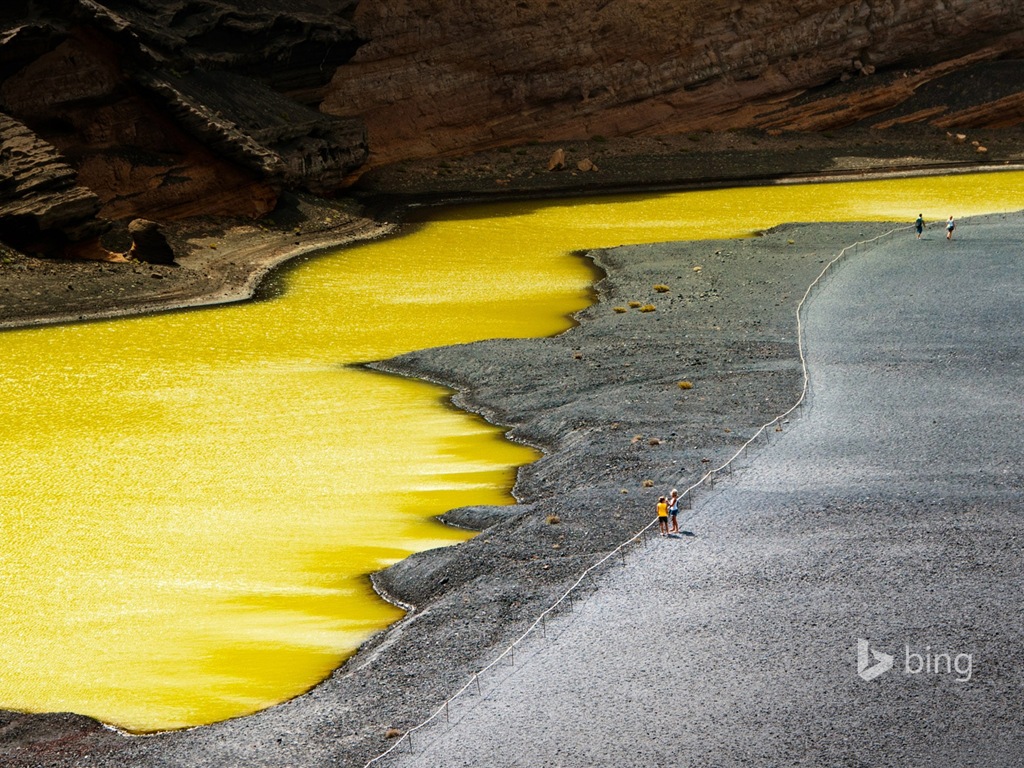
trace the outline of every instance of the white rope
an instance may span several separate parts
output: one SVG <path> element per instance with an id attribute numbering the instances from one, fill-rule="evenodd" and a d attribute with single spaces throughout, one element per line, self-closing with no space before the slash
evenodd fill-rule
<path id="1" fill-rule="evenodd" d="M 702 478 L 684 491 L 684 495 L 703 485 L 709 477 L 715 475 L 730 466 L 738 457 L 745 450 L 763 433 L 770 427 L 777 424 L 787 417 L 803 403 L 807 396 L 809 385 L 809 376 L 803 341 L 803 308 L 812 291 L 836 263 L 842 259 L 850 250 L 859 246 L 869 244 L 903 230 L 908 230 L 912 226 L 902 226 L 894 228 L 872 238 L 856 242 L 845 247 L 830 261 L 826 264 L 819 274 L 807 288 L 796 309 L 798 351 L 802 370 L 803 382 L 800 395 L 796 402 L 786 411 L 762 426 L 746 441 L 719 467 L 708 470 Z M 651 527 L 653 522 L 646 527 Z"/>
<path id="2" fill-rule="evenodd" d="M 397 749 L 403 741 L 411 742 L 411 735 L 431 723 L 443 713 L 447 712 L 450 704 L 475 684 L 479 686 L 479 678 L 513 652 L 515 647 L 528 636 L 554 611 L 563 604 L 591 573 L 625 548 L 638 540 L 659 521 L 656 517 L 638 532 L 621 543 L 582 572 L 577 580 L 530 624 L 504 651 L 470 678 L 465 685 L 448 698 L 426 719 L 404 732 L 387 750 L 368 761 L 363 768 L 368 768 Z M 910 226 L 900 226 L 887 231 L 873 238 L 856 242 L 843 248 L 822 270 L 807 288 L 796 309 L 798 351 L 802 368 L 803 382 L 799 398 L 788 410 L 763 425 L 720 466 L 709 470 L 698 480 L 683 491 L 684 497 L 703 485 L 708 480 L 729 467 L 762 433 L 788 416 L 805 401 L 809 386 L 809 376 L 803 341 L 803 308 L 812 291 L 835 264 L 839 261 L 853 248 L 871 243 L 900 231 L 910 229 Z"/>

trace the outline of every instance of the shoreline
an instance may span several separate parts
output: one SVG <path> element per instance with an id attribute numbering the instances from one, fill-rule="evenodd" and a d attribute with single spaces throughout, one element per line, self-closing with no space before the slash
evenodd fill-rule
<path id="1" fill-rule="evenodd" d="M 945 165 L 895 166 L 890 169 L 879 168 L 860 170 L 823 171 L 818 173 L 776 174 L 757 177 L 715 179 L 703 181 L 668 181 L 663 183 L 594 185 L 576 188 L 568 187 L 545 187 L 534 190 L 510 190 L 499 194 L 476 191 L 462 191 L 453 195 L 435 194 L 415 194 L 406 199 L 391 195 L 375 199 L 371 206 L 386 212 L 405 214 L 412 211 L 438 209 L 468 205 L 480 205 L 611 196 L 636 196 L 719 189 L 731 189 L 764 186 L 823 184 L 878 180 L 1024 171 L 1024 162 L 1007 162 L 1002 165 L 963 163 Z"/>
<path id="2" fill-rule="evenodd" d="M 0 320 L 0 330 L 5 330 L 80 322 L 88 322 L 169 312 L 182 311 L 247 301 L 257 297 L 267 278 L 277 269 L 299 258 L 314 257 L 320 253 L 388 236 L 397 231 L 398 225 L 382 222 L 375 222 L 359 232 L 340 231 L 336 234 L 327 232 L 309 242 L 298 245 L 272 241 L 254 244 L 240 237 L 225 253 L 232 256 L 243 253 L 249 258 L 245 273 L 235 282 L 207 289 L 192 296 L 185 295 L 168 299 L 146 299 L 130 302 L 131 306 L 121 306 L 94 311 L 81 311 L 47 315 L 20 320 Z M 190 259 L 190 266 L 195 266 L 194 260 Z M 199 268 L 211 266 L 206 263 Z"/>
<path id="3" fill-rule="evenodd" d="M 708 245 L 751 254 L 744 267 L 753 267 L 755 251 L 764 274 L 791 267 L 783 279 L 795 287 L 815 270 L 818 250 L 850 233 L 887 224 L 784 225 L 743 246 L 732 240 L 621 247 L 587 253 L 605 275 L 595 286 L 596 302 L 576 315 L 576 327 L 547 339 L 501 340 L 414 352 L 373 366 L 394 374 L 430 379 L 454 390 L 453 405 L 512 427 L 511 436 L 541 447 L 545 457 L 516 474 L 519 504 L 513 508 L 454 510 L 442 518 L 470 527 L 490 522 L 481 535 L 463 545 L 419 554 L 370 578 L 376 588 L 417 607 L 398 623 L 376 635 L 324 682 L 295 699 L 255 715 L 200 728 L 130 739 L 82 717 L 65 715 L 15 715 L 0 721 L 6 734 L 0 749 L 11 765 L 77 765 L 79 755 L 90 754 L 94 765 L 189 765 L 318 765 L 332 760 L 356 766 L 387 748 L 386 728 L 407 729 L 419 721 L 413 713 L 427 711 L 462 684 L 465 672 L 528 622 L 593 553 L 617 544 L 649 517 L 629 507 L 648 491 L 631 487 L 623 502 L 623 479 L 593 487 L 586 477 L 604 477 L 604 463 L 635 479 L 647 475 L 664 479 L 676 460 L 692 474 L 706 456 L 723 455 L 770 405 L 785 401 L 794 384 L 790 301 L 770 310 L 768 339 L 751 339 L 741 328 L 744 311 L 734 312 L 729 330 L 713 329 L 710 301 L 696 306 L 683 327 L 695 334 L 708 367 L 698 397 L 726 398 L 730 389 L 739 386 L 741 405 L 710 413 L 697 409 L 695 446 L 630 443 L 631 434 L 653 434 L 662 412 L 648 402 L 627 420 L 614 418 L 622 404 L 612 401 L 577 425 L 553 415 L 550 404 L 530 404 L 527 392 L 507 393 L 482 373 L 498 365 L 535 378 L 532 390 L 541 391 L 552 372 L 565 370 L 582 393 L 597 389 L 606 378 L 589 360 L 627 359 L 639 354 L 672 354 L 664 345 L 665 328 L 647 328 L 632 349 L 616 350 L 619 340 L 604 310 L 648 278 L 631 275 L 628 254 L 641 253 L 643 266 L 700 253 L 707 278 L 716 274 L 737 293 L 736 307 L 755 302 L 736 281 L 736 265 L 708 262 Z M 248 274 L 254 293 L 264 275 L 291 258 L 334 247 L 327 232 L 321 244 L 290 251 L 283 235 L 263 253 L 269 261 Z M 275 732 L 304 733 L 302 744 L 271 746 L 265 760 L 256 756 Z M 596 523 L 581 511 L 598 493 L 614 514 Z M 796 265 L 787 242 L 798 231 L 810 241 Z M 732 424 L 727 431 L 708 432 L 706 420 Z M 558 424 L 572 428 L 573 441 L 567 444 L 559 436 Z M 732 359 L 739 353 L 747 366 L 738 380 Z M 228 262 L 233 253 L 219 247 L 217 256 Z M 551 514 L 564 521 L 556 526 L 544 521 Z M 399 225 L 374 222 L 392 233 Z M 564 498 L 557 491 L 567 485 L 574 489 Z M 571 353 L 583 349 L 583 366 Z M 658 403 L 673 405 L 659 392 Z"/>
<path id="4" fill-rule="evenodd" d="M 273 271 L 297 259 L 391 235 L 400 227 L 397 223 L 371 218 L 350 207 L 314 198 L 301 198 L 294 207 L 302 222 L 290 231 L 275 230 L 250 222 L 235 222 L 225 227 L 206 222 L 195 225 L 168 225 L 165 229 L 179 256 L 173 266 L 133 262 L 103 262 L 32 259 L 28 257 L 0 269 L 7 293 L 22 301 L 20 306 L 0 303 L 0 330 L 129 317 L 164 312 L 189 310 L 255 299 Z M 82 282 L 77 294 L 69 296 L 71 278 Z"/>
<path id="5" fill-rule="evenodd" d="M 751 241 L 721 240 L 619 247 L 588 252 L 606 276 L 597 283 L 598 302 L 578 314 L 579 325 L 553 338 L 533 340 L 491 340 L 463 346 L 417 351 L 373 366 L 378 369 L 426 379 L 455 390 L 454 403 L 493 422 L 512 426 L 510 437 L 541 447 L 545 457 L 520 471 L 521 508 L 503 521 L 488 527 L 468 546 L 422 553 L 373 576 L 376 585 L 429 611 L 451 611 L 431 632 L 460 627 L 459 593 L 480 590 L 482 582 L 499 597 L 511 590 L 520 598 L 510 611 L 487 610 L 482 599 L 472 600 L 475 620 L 489 620 L 503 631 L 487 652 L 468 652 L 480 669 L 495 658 L 595 560 L 650 526 L 652 503 L 668 486 L 688 487 L 731 454 L 757 430 L 794 406 L 804 385 L 799 361 L 794 307 L 820 272 L 819 253 L 822 244 L 844 247 L 865 232 L 874 235 L 893 229 L 890 222 L 822 225 L 784 224 Z M 637 315 L 630 319 L 634 350 L 620 348 L 624 335 L 609 307 L 642 289 L 652 262 L 669 269 L 686 257 L 702 259 L 705 280 L 730 274 L 727 302 L 736 306 L 767 303 L 765 289 L 741 285 L 737 274 L 768 276 L 789 263 L 785 293 L 792 298 L 778 304 L 755 340 L 742 330 L 744 312 L 731 312 L 727 322 L 709 299 L 685 313 L 666 309 L 661 319 L 674 316 L 668 328 L 655 328 Z M 592 399 L 606 379 L 607 362 L 627 366 L 637 350 L 646 359 L 672 359 L 673 337 L 693 334 L 695 324 L 700 326 L 701 369 L 688 413 L 678 412 L 678 390 L 655 372 L 627 373 L 629 395 L 603 393 L 598 413 L 581 424 L 549 425 L 552 407 L 545 381 L 570 378 L 570 390 Z M 559 545 L 540 567 L 553 575 L 545 580 L 527 564 L 511 567 L 487 545 L 501 536 L 506 550 Z M 488 374 L 497 367 L 531 379 L 510 394 Z M 729 256 L 747 253 L 741 268 L 724 258 L 711 266 L 706 253 L 712 248 Z M 470 668 L 434 701 L 438 706 L 477 672 Z M 599 357 L 602 366 L 579 372 L 574 350 L 582 350 L 584 361 Z M 675 432 L 664 434 L 666 413 L 672 413 Z M 592 510 L 615 510 L 596 523 Z M 789 242 L 810 242 L 795 256 Z M 721 413 L 715 403 L 730 399 L 731 407 Z M 546 589 L 527 598 L 528 584 Z M 403 730 L 423 721 L 398 720 Z M 464 650 L 451 642 L 449 651 Z M 641 478 L 655 481 L 649 489 Z M 557 526 L 544 522 L 557 516 Z"/>
<path id="6" fill-rule="evenodd" d="M 756 754 L 772 765 L 908 764 L 1013 765 L 1021 717 L 992 718 L 1020 696 L 1019 564 L 1020 519 L 1014 512 L 1024 477 L 1011 457 L 1020 441 L 1019 366 L 992 363 L 1019 359 L 1019 244 L 1024 222 L 1021 211 L 965 218 L 964 238 L 947 243 L 939 226 L 919 240 L 906 222 L 873 244 L 865 230 L 854 253 L 815 290 L 803 316 L 812 377 L 812 407 L 780 425 L 785 435 L 742 462 L 736 477 L 702 490 L 694 510 L 684 515 L 681 537 L 654 537 L 601 568 L 600 589 L 568 603 L 513 652 L 496 647 L 483 659 L 494 666 L 467 683 L 460 697 L 437 708 L 434 723 L 399 743 L 381 766 L 547 765 L 573 766 L 742 764 Z M 883 647 L 901 637 L 926 649 L 952 643 L 986 670 L 982 687 L 915 685 L 908 679 L 864 685 L 856 652 L 864 637 Z M 876 736 L 851 743 L 849 723 L 868 719 Z M 960 723 L 936 744 L 934 722 Z M 804 242 L 813 230 L 786 227 L 793 241 Z"/>
<path id="7" fill-rule="evenodd" d="M 966 174 L 1024 170 L 1024 151 L 1019 130 L 987 131 L 988 151 L 982 158 L 969 143 L 953 141 L 935 131 L 910 130 L 881 132 L 849 129 L 828 136 L 802 133 L 768 137 L 761 133 L 736 132 L 528 145 L 514 151 L 494 150 L 461 157 L 408 162 L 371 169 L 348 190 L 349 197 L 330 200 L 304 194 L 284 194 L 277 210 L 260 221 L 195 220 L 161 226 L 177 256 L 175 265 L 57 260 L 25 256 L 0 247 L 0 330 L 189 309 L 253 299 L 268 275 L 291 260 L 396 233 L 416 212 L 464 205 L 662 193 L 696 190 Z M 555 148 L 564 150 L 568 165 L 563 170 L 546 171 L 549 156 Z M 598 161 L 597 170 L 586 172 L 573 169 L 582 159 Z"/>

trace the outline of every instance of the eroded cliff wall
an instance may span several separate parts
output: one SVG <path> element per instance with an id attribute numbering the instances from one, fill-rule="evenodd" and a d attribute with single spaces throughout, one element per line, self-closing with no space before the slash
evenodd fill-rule
<path id="1" fill-rule="evenodd" d="M 197 216 L 258 216 L 272 209 L 284 188 L 330 193 L 343 189 L 357 169 L 408 158 L 422 158 L 518 143 L 749 128 L 822 131 L 872 119 L 880 127 L 923 121 L 942 131 L 1024 125 L 1024 88 L 1015 59 L 1024 58 L 1024 0 L 765 0 L 701 2 L 690 0 L 7 0 L 0 9 L 0 240 L 44 252 L 93 234 L 107 221 L 141 217 L 159 220 Z M 968 71 L 995 74 L 955 93 L 941 84 Z"/>
<path id="2" fill-rule="evenodd" d="M 1024 54 L 1022 0 L 763 0 L 700 2 L 693 0 L 518 0 L 361 0 L 354 19 L 359 36 L 369 41 L 334 77 L 322 107 L 327 113 L 362 117 L 366 121 L 375 163 L 514 142 L 746 127 L 817 129 L 840 126 L 899 104 L 920 85 L 950 70 L 944 63 L 960 60 L 960 65 Z M 910 81 L 859 90 L 857 98 L 841 97 L 820 109 L 804 108 L 798 98 L 806 89 L 903 67 Z"/>
<path id="3" fill-rule="evenodd" d="M 355 0 L 291 0 L 284 2 L 197 0 L 158 2 L 151 0 L 14 0 L 0 9 L 0 129 L 4 144 L 0 160 L 0 240 L 33 252 L 58 253 L 103 229 L 103 222 L 141 217 L 163 220 L 200 216 L 257 217 L 273 209 L 282 189 L 332 192 L 367 156 L 365 128 L 358 118 L 338 118 L 318 111 L 322 90 L 337 66 L 349 59 L 360 43 L 351 21 Z"/>

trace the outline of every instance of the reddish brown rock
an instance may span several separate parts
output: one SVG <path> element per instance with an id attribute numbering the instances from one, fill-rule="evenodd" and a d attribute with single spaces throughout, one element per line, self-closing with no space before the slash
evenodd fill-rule
<path id="1" fill-rule="evenodd" d="M 128 226 L 128 232 L 132 239 L 132 245 L 129 251 L 125 254 L 126 258 L 157 264 L 173 264 L 175 260 L 174 253 L 156 222 L 144 219 L 133 219 Z"/>
<path id="2" fill-rule="evenodd" d="M 559 148 L 553 152 L 548 161 L 547 166 L 547 171 L 561 170 L 565 168 L 566 160 L 564 149 Z"/>
<path id="3" fill-rule="evenodd" d="M 258 216 L 273 208 L 277 192 L 257 175 L 218 156 L 189 135 L 130 82 L 126 82 L 106 40 L 89 32 L 70 38 L 5 80 L 0 88 L 4 102 L 65 154 L 70 164 L 77 167 L 79 183 L 93 191 L 104 203 L 100 215 L 106 219 L 128 218 L 143 215 L 167 219 L 203 215 Z M 45 98 L 35 96 L 44 90 Z"/>
<path id="4" fill-rule="evenodd" d="M 21 124 L 36 143 L 62 159 L 64 182 L 37 186 L 30 205 L 32 224 L 18 211 L 9 212 L 20 224 L 0 232 L 0 239 L 20 245 L 19 231 L 55 231 L 36 238 L 36 250 L 52 251 L 57 240 L 88 240 L 110 220 L 143 217 L 163 221 L 201 216 L 255 218 L 273 210 L 282 189 L 336 192 L 367 156 L 365 128 L 359 119 L 328 116 L 316 109 L 320 91 L 338 64 L 348 59 L 360 43 L 349 21 L 355 0 L 292 0 L 288 2 L 186 2 L 152 3 L 145 0 L 68 0 L 54 4 L 17 1 L 0 8 L 0 109 Z M 57 166 L 36 152 L 33 157 L 54 175 Z M 0 191 L 4 198 L 24 198 L 8 189 Z M 89 245 L 78 245 L 74 252 L 88 251 Z"/>
<path id="5" fill-rule="evenodd" d="M 55 147 L 42 139 L 18 121 L 0 113 L 0 239 L 25 251 L 39 252 L 59 249 L 67 243 L 100 233 L 104 226 L 94 218 L 102 205 L 96 194 L 78 183 L 77 174 Z"/>
<path id="6" fill-rule="evenodd" d="M 654 0 L 642 3 L 496 3 L 489 0 L 469 0 L 440 4 L 431 0 L 362 0 L 356 12 L 357 31 L 369 41 L 335 76 L 322 108 L 331 113 L 365 118 L 376 163 L 514 143 L 681 132 L 739 127 L 830 128 L 896 107 L 914 88 L 893 88 L 881 73 L 931 65 L 977 52 L 988 61 L 1024 53 L 1016 0 L 998 0 L 938 5 L 920 0 L 868 0 L 856 3 L 815 0 L 698 3 L 694 0 Z M 834 82 L 851 73 L 866 84 L 835 103 L 842 111 L 833 117 L 824 108 L 809 118 L 798 107 L 809 99 L 806 90 Z"/>

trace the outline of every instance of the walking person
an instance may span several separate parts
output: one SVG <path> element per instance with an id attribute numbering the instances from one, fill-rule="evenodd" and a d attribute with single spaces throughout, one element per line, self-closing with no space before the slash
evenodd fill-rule
<path id="1" fill-rule="evenodd" d="M 660 496 L 657 505 L 657 513 L 659 525 L 659 533 L 663 536 L 668 534 L 668 521 L 669 519 L 668 504 L 665 496 Z"/>
<path id="2" fill-rule="evenodd" d="M 921 238 L 924 226 L 923 214 L 919 214 L 915 222 L 915 227 L 917 234 L 917 239 Z"/>
<path id="3" fill-rule="evenodd" d="M 677 517 L 679 510 L 679 501 L 677 489 L 672 489 L 668 502 L 668 512 L 671 520 L 669 533 L 679 533 L 679 529 Z"/>
<path id="4" fill-rule="evenodd" d="M 951 215 L 948 220 L 946 227 L 946 240 L 952 240 L 952 235 L 956 225 L 953 216 Z"/>

